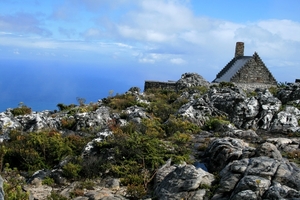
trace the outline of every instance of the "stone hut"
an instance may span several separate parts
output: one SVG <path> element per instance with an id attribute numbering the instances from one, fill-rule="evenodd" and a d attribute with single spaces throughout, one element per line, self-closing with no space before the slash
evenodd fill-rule
<path id="1" fill-rule="evenodd" d="M 237 84 L 248 84 L 273 85 L 277 85 L 277 82 L 262 60 L 256 52 L 251 56 L 244 56 L 244 42 L 237 42 L 236 44 L 235 55 L 233 59 L 218 73 L 213 83 L 228 82 L 233 82 Z"/>

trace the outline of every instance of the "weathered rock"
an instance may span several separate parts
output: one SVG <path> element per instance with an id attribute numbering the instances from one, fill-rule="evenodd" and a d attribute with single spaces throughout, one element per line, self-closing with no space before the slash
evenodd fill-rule
<path id="1" fill-rule="evenodd" d="M 127 116 L 127 120 L 130 121 L 140 124 L 138 123 L 141 123 L 141 120 L 144 119 L 151 118 L 149 117 L 151 116 L 146 113 L 146 109 L 141 107 L 136 106 L 132 106 L 127 108 L 122 112 L 125 113 Z"/>
<path id="2" fill-rule="evenodd" d="M 109 107 L 104 106 L 100 106 L 96 111 L 91 112 L 79 113 L 75 115 L 76 123 L 76 127 L 75 131 L 79 131 L 87 129 L 91 132 L 97 132 L 107 128 L 109 123 L 112 119 L 112 118 Z"/>
<path id="3" fill-rule="evenodd" d="M 300 139 L 298 138 L 268 138 L 267 141 L 273 144 L 277 147 L 277 149 L 281 150 L 285 152 L 290 152 L 298 150 L 300 146 Z"/>
<path id="4" fill-rule="evenodd" d="M 284 111 L 282 111 L 278 113 L 275 120 L 273 122 L 270 128 L 271 131 L 277 131 L 288 132 L 288 130 L 293 130 L 289 128 L 299 127 L 298 126 L 298 121 L 295 115 L 292 114 Z"/>
<path id="5" fill-rule="evenodd" d="M 87 143 L 83 149 L 81 156 L 86 157 L 93 156 L 98 152 L 95 152 L 95 146 L 97 146 L 97 143 L 101 142 L 101 141 L 107 137 L 107 136 L 112 135 L 112 132 L 108 130 L 105 130 L 102 132 L 97 133 L 97 135 L 98 137 Z"/>
<path id="6" fill-rule="evenodd" d="M 297 190 L 300 191 L 300 169 L 296 164 L 291 162 L 285 161 L 286 162 L 281 162 L 280 165 L 279 165 L 275 175 L 272 180 L 277 182 L 283 185 L 285 185 L 292 188 Z"/>
<path id="7" fill-rule="evenodd" d="M 200 86 L 204 86 L 208 87 L 210 83 L 207 81 L 200 75 L 196 73 L 186 73 L 181 76 L 181 78 L 176 83 L 178 91 L 179 90 L 181 90 L 185 88 Z"/>
<path id="8" fill-rule="evenodd" d="M 279 160 L 283 159 L 281 154 L 276 147 L 276 146 L 271 143 L 266 142 L 264 143 L 257 148 L 256 153 L 258 157 L 261 156 L 265 156 Z"/>
<path id="9" fill-rule="evenodd" d="M 289 187 L 276 182 L 273 182 L 271 187 L 270 185 L 269 189 L 265 192 L 264 196 L 263 194 L 263 199 L 295 199 L 300 199 L 300 191 L 298 191 Z"/>
<path id="10" fill-rule="evenodd" d="M 172 170 L 161 180 L 156 181 L 155 191 L 154 192 L 156 197 L 161 200 L 168 199 L 203 199 L 206 192 L 205 189 L 199 189 L 200 185 L 210 186 L 214 180 L 214 176 L 210 173 L 206 172 L 200 168 L 197 169 L 194 165 L 188 165 L 184 164 L 186 165 L 181 165 L 170 168 L 171 167 L 167 165 L 158 170 L 158 173 L 161 174 L 160 171 L 164 170 L 168 167 Z M 160 176 L 157 178 L 161 179 L 162 177 Z"/>
<path id="11" fill-rule="evenodd" d="M 235 199 L 237 200 L 243 197 L 246 199 L 258 199 L 259 196 L 260 198 L 269 187 L 271 185 L 271 181 L 265 178 L 257 176 L 249 175 L 243 177 L 236 186 L 234 191 L 231 196 L 231 199 Z"/>
<path id="12" fill-rule="evenodd" d="M 232 130 L 224 132 L 221 133 L 221 136 L 226 137 L 233 137 L 243 139 L 253 140 L 258 138 L 258 136 L 255 131 L 251 129 L 247 130 L 235 129 L 236 130 Z"/>
<path id="13" fill-rule="evenodd" d="M 257 124 L 258 123 L 259 128 L 266 130 L 269 130 L 270 126 L 270 125 L 275 114 L 276 113 L 280 110 L 282 104 L 280 100 L 272 95 L 269 91 L 269 90 L 266 89 L 258 93 L 258 100 L 261 106 L 261 110 L 259 114 L 258 120 Z"/>
<path id="14" fill-rule="evenodd" d="M 27 181 L 27 183 L 32 184 L 33 184 L 34 181 L 36 184 L 37 179 L 39 179 L 41 181 L 47 177 L 49 177 L 51 173 L 51 172 L 52 171 L 48 170 L 42 169 L 44 170 L 39 170 L 34 173 Z"/>
<path id="15" fill-rule="evenodd" d="M 139 87 L 132 87 L 127 91 L 134 93 L 140 93 L 140 91 L 141 91 Z"/>
<path id="16" fill-rule="evenodd" d="M 185 117 L 190 121 L 200 126 L 203 126 L 207 120 L 208 121 L 211 117 L 223 116 L 227 116 L 225 115 L 227 114 L 217 109 L 207 102 L 206 101 L 204 98 L 198 98 L 184 105 L 178 110 L 177 114 L 181 116 Z"/>
<path id="17" fill-rule="evenodd" d="M 218 138 L 212 141 L 207 148 L 204 155 L 207 159 L 205 161 L 207 165 L 208 170 L 211 172 L 219 171 L 225 167 L 228 163 L 234 160 L 238 160 L 243 158 L 247 158 L 252 156 L 255 155 L 255 148 L 250 148 L 247 142 L 246 144 L 243 140 L 226 137 L 224 138 Z"/>
<path id="18" fill-rule="evenodd" d="M 300 84 L 298 83 L 290 83 L 285 86 L 285 87 L 280 89 L 280 90 L 277 94 L 277 98 L 279 98 L 282 102 L 282 103 L 286 104 L 286 103 L 291 101 L 298 100 L 300 99 Z"/>
<path id="19" fill-rule="evenodd" d="M 262 156 L 260 157 L 247 158 L 240 160 L 236 160 L 228 164 L 220 173 L 221 179 L 219 185 L 221 186 L 217 189 L 216 193 L 212 199 L 238 199 L 242 197 L 246 199 L 259 199 L 263 197 L 278 197 L 278 199 L 288 196 L 288 193 L 293 193 L 291 197 L 297 197 L 298 194 L 293 191 L 299 191 L 299 183 L 300 169 L 294 164 L 284 160 L 279 160 L 272 158 Z"/>
<path id="20" fill-rule="evenodd" d="M 5 197 L 3 186 L 4 181 L 3 180 L 2 176 L 0 176 L 0 200 L 4 200 L 4 195 Z"/>

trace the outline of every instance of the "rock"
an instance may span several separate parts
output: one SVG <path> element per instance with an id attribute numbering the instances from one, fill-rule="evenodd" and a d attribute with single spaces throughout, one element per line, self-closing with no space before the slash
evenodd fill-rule
<path id="1" fill-rule="evenodd" d="M 220 186 L 212 199 L 238 199 L 242 197 L 246 199 L 254 199 L 252 198 L 260 199 L 263 197 L 271 197 L 275 196 L 280 197 L 274 199 L 280 199 L 283 197 L 288 196 L 289 191 L 293 193 L 292 197 L 296 197 L 298 194 L 293 191 L 299 191 L 300 180 L 299 182 L 300 170 L 296 165 L 285 160 L 278 160 L 263 156 L 255 157 L 236 160 L 228 164 L 219 174 L 221 178 L 219 185 Z"/>
<path id="2" fill-rule="evenodd" d="M 118 178 L 108 178 L 104 180 L 104 187 L 109 188 L 113 190 L 119 190 L 120 186 L 120 179 Z"/>
<path id="3" fill-rule="evenodd" d="M 242 197 L 246 199 L 258 199 L 259 196 L 260 198 L 269 187 L 271 185 L 271 181 L 265 178 L 264 178 L 257 176 L 249 175 L 243 177 L 236 186 L 231 196 L 231 199 L 235 199 L 237 200 L 242 198 Z"/>
<path id="4" fill-rule="evenodd" d="M 212 141 L 207 148 L 205 152 L 204 157 L 207 159 L 204 161 L 207 165 L 207 167 L 210 172 L 220 171 L 222 169 L 230 162 L 234 160 L 238 160 L 244 158 L 250 157 L 254 155 L 255 153 L 255 148 L 250 148 L 247 142 L 246 144 L 243 140 L 226 137 L 224 138 L 218 138 Z"/>
<path id="5" fill-rule="evenodd" d="M 300 84 L 298 83 L 289 83 L 283 88 L 281 88 L 277 94 L 277 98 L 279 99 L 285 104 L 291 101 L 298 100 L 300 99 Z"/>
<path id="6" fill-rule="evenodd" d="M 258 136 L 255 131 L 250 129 L 248 130 L 234 129 L 236 130 L 225 131 L 227 132 L 221 132 L 221 136 L 224 137 L 231 137 L 240 138 L 244 139 L 253 140 L 258 138 Z"/>
<path id="7" fill-rule="evenodd" d="M 276 112 L 277 113 L 279 111 L 282 105 L 281 101 L 277 98 L 272 95 L 269 91 L 269 90 L 266 89 L 261 92 L 258 92 L 258 100 L 261 106 L 261 110 L 259 114 L 258 120 L 257 124 L 258 123 L 259 128 L 266 130 L 269 130 L 272 120 Z"/>
<path id="8" fill-rule="evenodd" d="M 284 111 L 282 111 L 278 113 L 275 120 L 273 122 L 271 126 L 270 131 L 279 131 L 288 132 L 289 129 L 294 127 L 298 127 L 298 121 L 295 115 L 292 114 Z"/>
<path id="9" fill-rule="evenodd" d="M 256 153 L 258 157 L 261 156 L 265 156 L 276 159 L 276 160 L 280 160 L 282 159 L 282 155 L 281 154 L 276 147 L 276 146 L 271 143 L 265 142 L 256 149 Z"/>
<path id="10" fill-rule="evenodd" d="M 3 180 L 2 176 L 0 176 L 0 200 L 4 200 L 4 195 L 5 197 L 3 186 L 4 181 Z"/>
<path id="11" fill-rule="evenodd" d="M 87 129 L 90 132 L 97 132 L 108 128 L 108 125 L 111 120 L 112 122 L 112 117 L 110 112 L 110 108 L 105 106 L 100 106 L 96 111 L 83 113 L 79 113 L 75 115 L 76 123 L 76 127 L 75 131 L 79 131 Z"/>
<path id="12" fill-rule="evenodd" d="M 300 191 L 300 168 L 295 164 L 287 161 L 285 162 L 281 162 L 280 165 L 279 165 L 275 175 L 272 180 L 279 183 L 283 185 L 285 185 L 294 189 Z"/>
<path id="13" fill-rule="evenodd" d="M 27 183 L 32 184 L 41 184 L 41 182 L 44 178 L 45 180 L 45 178 L 50 176 L 51 172 L 50 170 L 42 169 L 44 170 L 39 170 L 34 173 L 27 181 Z M 38 183 L 38 179 L 39 181 L 40 183 Z"/>
<path id="14" fill-rule="evenodd" d="M 255 192 L 251 190 L 244 190 L 242 191 L 241 191 L 233 196 L 233 197 L 229 199 L 234 200 L 239 200 L 243 199 L 252 200 L 257 200 L 258 198 Z"/>
<path id="15" fill-rule="evenodd" d="M 276 182 L 273 182 L 273 185 L 269 187 L 269 188 L 265 193 L 263 196 L 263 199 L 295 199 L 300 199 L 300 191 L 298 191 L 289 187 Z"/>
<path id="16" fill-rule="evenodd" d="M 128 121 L 132 121 L 139 124 L 140 122 L 141 124 L 141 120 L 144 119 L 151 118 L 149 117 L 151 116 L 146 113 L 146 109 L 141 107 L 136 106 L 132 106 L 127 108 L 122 112 L 125 113 L 127 115 L 127 119 Z"/>
<path id="17" fill-rule="evenodd" d="M 155 178 L 155 185 L 157 185 L 161 183 L 168 174 L 176 169 L 176 166 L 172 165 L 171 164 L 171 159 L 169 159 L 163 166 L 158 169 L 160 170 L 157 170 Z"/>
<path id="18" fill-rule="evenodd" d="M 128 91 L 132 93 L 140 93 L 140 91 L 141 91 L 139 87 L 131 87 Z"/>
<path id="19" fill-rule="evenodd" d="M 200 86 L 204 86 L 208 87 L 210 84 L 209 82 L 205 80 L 202 76 L 196 73 L 184 73 L 186 74 L 182 74 L 181 79 L 179 79 L 176 83 L 177 86 L 177 90 L 181 90 L 185 88 Z"/>
<path id="20" fill-rule="evenodd" d="M 181 165 L 172 167 L 172 171 L 169 172 L 162 180 L 156 181 L 155 189 L 154 193 L 160 200 L 167 199 L 203 199 L 206 193 L 205 189 L 198 189 L 202 185 L 206 186 L 210 186 L 214 180 L 214 175 L 210 174 L 211 173 L 206 172 L 200 168 L 196 169 L 196 167 L 192 165 L 188 165 L 184 164 L 186 165 Z M 165 170 L 168 165 L 158 170 L 158 175 L 161 170 Z M 162 177 L 157 177 L 160 178 Z"/>
<path id="21" fill-rule="evenodd" d="M 273 144 L 277 147 L 277 149 L 281 150 L 285 152 L 290 152 L 298 150 L 300 146 L 300 139 L 296 138 L 290 138 L 292 139 L 286 138 L 268 138 L 267 141 Z"/>
<path id="22" fill-rule="evenodd" d="M 211 117 L 223 116 L 226 116 L 227 114 L 217 109 L 207 102 L 206 102 L 204 98 L 198 98 L 182 106 L 177 112 L 177 114 L 186 118 L 190 121 L 200 126 L 203 126 L 207 120 L 208 121 Z"/>
<path id="23" fill-rule="evenodd" d="M 39 185 L 37 186 L 30 186 L 26 188 L 26 192 L 27 191 L 29 192 L 32 199 L 37 200 L 43 200 L 47 199 L 47 196 L 50 196 L 52 191 L 52 187 L 45 185 Z"/>

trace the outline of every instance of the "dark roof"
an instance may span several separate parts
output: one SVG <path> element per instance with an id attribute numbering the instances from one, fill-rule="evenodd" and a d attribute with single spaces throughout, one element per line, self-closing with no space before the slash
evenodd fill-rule
<path id="1" fill-rule="evenodd" d="M 230 80 L 246 63 L 253 57 L 251 56 L 240 56 L 240 57 L 232 59 L 222 70 L 217 76 L 216 79 L 212 82 L 230 82 Z"/>

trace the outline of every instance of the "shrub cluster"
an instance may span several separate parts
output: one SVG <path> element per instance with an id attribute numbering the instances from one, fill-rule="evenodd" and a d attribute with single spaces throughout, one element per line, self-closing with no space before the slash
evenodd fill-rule
<path id="1" fill-rule="evenodd" d="M 7 141 L 1 144 L 1 159 L 2 163 L 9 163 L 11 167 L 15 167 L 21 170 L 26 171 L 33 172 L 40 169 L 50 169 L 56 165 L 64 158 L 71 155 L 77 155 L 82 149 L 86 143 L 88 139 L 79 136 L 73 135 L 64 137 L 59 133 L 55 131 L 45 131 L 39 132 L 25 133 L 18 131 L 12 131 L 10 135 L 11 139 L 10 141 Z"/>
<path id="2" fill-rule="evenodd" d="M 31 108 L 30 108 L 25 105 L 20 105 L 20 106 L 11 110 L 11 113 L 15 116 L 23 115 L 27 114 L 31 114 L 32 111 Z"/>

